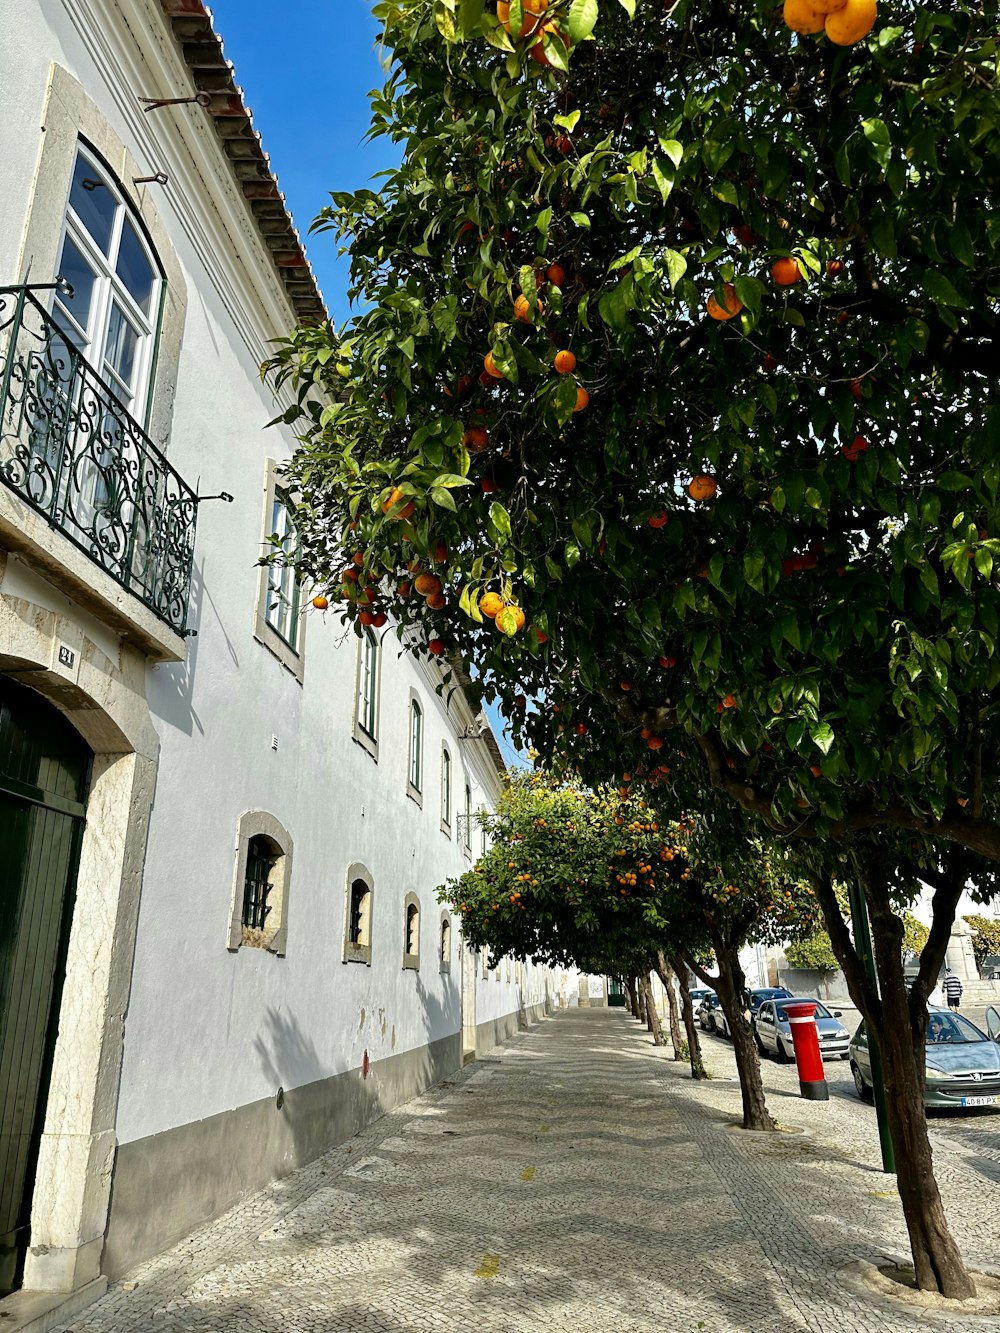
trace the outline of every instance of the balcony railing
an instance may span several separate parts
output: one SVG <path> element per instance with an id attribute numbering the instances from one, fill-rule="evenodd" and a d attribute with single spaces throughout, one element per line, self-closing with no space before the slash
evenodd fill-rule
<path id="1" fill-rule="evenodd" d="M 185 634 L 199 499 L 29 289 L 22 287 L 0 288 L 0 480 L 177 633 Z"/>

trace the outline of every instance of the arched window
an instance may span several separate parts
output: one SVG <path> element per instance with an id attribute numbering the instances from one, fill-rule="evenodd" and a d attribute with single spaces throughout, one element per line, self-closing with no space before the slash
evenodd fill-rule
<path id="1" fill-rule="evenodd" d="M 348 868 L 347 882 L 346 913 L 343 962 L 360 962 L 370 965 L 372 956 L 373 882 L 371 875 L 363 865 L 355 864 Z"/>
<path id="2" fill-rule="evenodd" d="M 467 851 L 471 852 L 472 842 L 472 798 L 470 785 L 466 782 L 465 789 L 464 832 L 464 846 Z"/>
<path id="3" fill-rule="evenodd" d="M 415 894 L 408 893 L 404 901 L 404 914 L 403 927 L 404 931 L 403 946 L 403 960 L 402 965 L 404 969 L 419 969 L 420 939 L 420 906 L 419 901 Z"/>
<path id="4" fill-rule="evenodd" d="M 443 915 L 441 919 L 440 930 L 440 971 L 444 973 L 451 971 L 451 921 L 449 916 Z"/>
<path id="5" fill-rule="evenodd" d="M 133 418 L 143 423 L 149 395 L 162 287 L 162 272 L 138 218 L 114 177 L 91 151 L 81 144 L 76 156 L 57 274 L 71 284 L 72 294 L 59 291 L 54 296 L 53 315 L 71 344 L 87 359 Z"/>
<path id="6" fill-rule="evenodd" d="M 354 737 L 376 760 L 378 755 L 379 657 L 380 653 L 378 640 L 370 628 L 365 628 L 359 641 L 356 686 Z"/>
<path id="7" fill-rule="evenodd" d="M 237 854 L 228 947 L 234 951 L 244 947 L 262 948 L 280 956 L 286 952 L 289 890 L 291 881 L 292 839 L 274 816 L 262 811 L 250 811 L 241 815 L 238 823 Z"/>

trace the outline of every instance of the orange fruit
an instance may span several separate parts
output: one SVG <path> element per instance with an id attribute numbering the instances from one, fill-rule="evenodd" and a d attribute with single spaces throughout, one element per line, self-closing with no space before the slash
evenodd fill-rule
<path id="1" fill-rule="evenodd" d="M 324 611 L 329 607 L 329 600 L 322 595 L 318 595 L 313 598 L 311 603 L 315 610 Z"/>
<path id="2" fill-rule="evenodd" d="M 343 572 L 342 579 L 345 582 L 353 583 L 358 581 L 358 575 L 357 571 L 353 566 L 348 566 Z"/>
<path id="3" fill-rule="evenodd" d="M 484 372 L 487 377 L 494 379 L 498 379 L 503 378 L 503 374 L 497 367 L 493 357 L 492 351 L 489 351 L 484 358 Z"/>
<path id="4" fill-rule="evenodd" d="M 525 621 L 524 613 L 519 606 L 505 606 L 495 616 L 494 623 L 501 632 L 505 634 L 518 632 L 523 628 Z"/>
<path id="5" fill-rule="evenodd" d="M 823 31 L 825 19 L 825 13 L 820 11 L 812 5 L 811 0 L 784 0 L 783 11 L 783 19 L 787 26 L 793 31 L 802 35 L 810 35 Z"/>
<path id="6" fill-rule="evenodd" d="M 375 619 L 375 613 L 370 610 L 366 609 L 361 611 L 359 618 L 361 624 L 365 626 L 373 626 Z"/>
<path id="7" fill-rule="evenodd" d="M 516 319 L 522 322 L 531 322 L 531 306 L 528 300 L 524 295 L 519 295 L 515 301 L 514 306 L 514 315 Z M 543 307 L 541 302 L 536 298 L 534 305 L 535 313 L 539 314 L 543 313 Z"/>
<path id="8" fill-rule="evenodd" d="M 583 410 L 589 405 L 589 393 L 584 387 L 578 386 L 574 408 L 574 412 L 578 412 Z"/>
<path id="9" fill-rule="evenodd" d="M 411 582 L 403 580 L 397 587 L 397 594 L 401 597 L 405 598 L 410 596 L 411 590 Z"/>
<path id="10" fill-rule="evenodd" d="M 401 488 L 397 487 L 391 491 L 389 497 L 382 503 L 382 510 L 384 514 L 388 514 L 395 509 L 391 516 L 394 520 L 408 520 L 414 512 L 414 504 L 412 500 L 407 502 Z"/>
<path id="11" fill-rule="evenodd" d="M 873 27 L 877 16 L 876 0 L 846 0 L 845 4 L 834 12 L 827 14 L 825 22 L 826 35 L 834 44 L 846 46 L 856 43 L 866 37 Z"/>
<path id="12" fill-rule="evenodd" d="M 559 374 L 567 374 L 572 372 L 576 368 L 577 360 L 574 354 L 568 350 L 561 350 L 556 353 L 554 360 L 554 367 Z"/>
<path id="13" fill-rule="evenodd" d="M 792 286 L 803 278 L 803 273 L 799 263 L 794 257 L 781 257 L 773 264 L 771 270 L 771 277 L 778 286 Z"/>
<path id="14" fill-rule="evenodd" d="M 652 515 L 648 520 L 648 526 L 655 529 L 659 529 L 665 526 L 668 521 L 668 516 L 667 512 L 662 510 Z"/>
<path id="15" fill-rule="evenodd" d="M 529 53 L 532 59 L 546 67 L 551 67 L 551 63 L 545 51 L 544 38 L 548 37 L 561 39 L 566 47 L 570 45 L 568 38 L 553 21 L 542 25 L 539 35 L 540 39 L 530 49 Z"/>
<path id="16" fill-rule="evenodd" d="M 434 562 L 444 564 L 448 558 L 448 548 L 446 543 L 442 539 L 436 543 L 434 554 Z"/>
<path id="17" fill-rule="evenodd" d="M 706 309 L 710 317 L 718 321 L 726 321 L 738 315 L 743 308 L 743 304 L 736 294 L 733 284 L 727 283 L 724 286 L 723 303 L 719 303 L 713 291 L 708 297 L 706 303 Z"/>
<path id="18" fill-rule="evenodd" d="M 696 474 L 686 488 L 690 497 L 696 501 L 702 501 L 711 499 L 717 494 L 718 484 L 714 476 L 707 474 Z"/>
<path id="19" fill-rule="evenodd" d="M 424 596 L 433 595 L 440 592 L 442 588 L 442 582 L 436 575 L 429 573 L 423 573 L 418 575 L 414 582 L 414 588 L 420 595 Z"/>
<path id="20" fill-rule="evenodd" d="M 476 426 L 466 430 L 462 438 L 462 443 L 470 453 L 482 452 L 488 446 L 488 432 L 484 427 Z"/>
<path id="21" fill-rule="evenodd" d="M 374 615 L 371 623 L 374 628 L 381 628 L 388 622 L 388 616 L 384 611 L 380 611 L 375 614 Z"/>
<path id="22" fill-rule="evenodd" d="M 822 774 L 822 770 L 820 765 L 815 764 L 810 766 L 810 771 L 813 776 L 819 778 Z"/>
<path id="23" fill-rule="evenodd" d="M 559 263 L 553 263 L 547 267 L 546 274 L 549 282 L 561 289 L 565 286 L 566 274 L 564 269 Z"/>
<path id="24" fill-rule="evenodd" d="M 504 603 L 502 597 L 498 594 L 494 592 L 487 592 L 481 598 L 479 602 L 479 608 L 482 614 L 490 619 L 495 618 L 499 611 L 503 609 Z"/>
<path id="25" fill-rule="evenodd" d="M 731 693 L 724 696 L 721 702 L 724 708 L 729 709 L 736 707 L 737 702 L 735 696 Z"/>
<path id="26" fill-rule="evenodd" d="M 523 20 L 521 37 L 531 36 L 535 31 L 548 7 L 549 0 L 523 0 Z M 510 35 L 510 5 L 509 0 L 498 0 L 497 7 L 497 18 L 506 32 Z"/>
<path id="27" fill-rule="evenodd" d="M 429 610 L 440 610 L 444 608 L 446 604 L 446 599 L 442 591 L 428 595 L 425 599 L 425 603 Z"/>
<path id="28" fill-rule="evenodd" d="M 845 264 L 843 260 L 836 259 L 829 262 L 827 266 L 827 275 L 831 277 L 836 277 L 841 275 L 845 269 Z"/>
<path id="29" fill-rule="evenodd" d="M 445 645 L 443 641 L 436 638 L 430 639 L 427 646 L 429 653 L 436 656 L 442 654 L 445 650 Z"/>

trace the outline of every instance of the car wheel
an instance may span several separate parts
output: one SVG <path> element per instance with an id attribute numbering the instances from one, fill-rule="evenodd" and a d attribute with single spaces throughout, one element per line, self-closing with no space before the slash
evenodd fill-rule
<path id="1" fill-rule="evenodd" d="M 779 1063 L 788 1063 L 790 1058 L 780 1037 L 776 1038 L 776 1058 Z"/>
<path id="2" fill-rule="evenodd" d="M 851 1064 L 851 1069 L 857 1094 L 863 1100 L 869 1102 L 873 1100 L 873 1091 L 864 1078 L 857 1064 L 852 1059 Z"/>

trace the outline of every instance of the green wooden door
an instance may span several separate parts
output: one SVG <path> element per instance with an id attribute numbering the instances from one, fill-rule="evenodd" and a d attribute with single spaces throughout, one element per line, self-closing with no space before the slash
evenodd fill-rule
<path id="1" fill-rule="evenodd" d="M 0 1297 L 18 1287 L 29 1237 L 30 1204 L 55 1040 L 91 754 L 69 722 L 37 694 L 0 676 Z"/>

